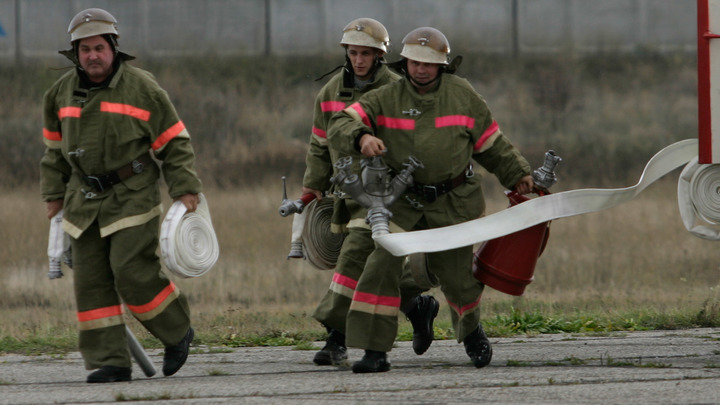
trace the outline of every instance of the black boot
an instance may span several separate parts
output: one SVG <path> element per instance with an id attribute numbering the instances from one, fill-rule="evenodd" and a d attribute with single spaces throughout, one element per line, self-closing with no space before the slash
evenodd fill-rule
<path id="1" fill-rule="evenodd" d="M 377 351 L 365 350 L 365 354 L 360 361 L 354 363 L 352 369 L 353 373 L 366 373 L 385 372 L 390 369 L 390 364 L 387 360 L 386 353 Z"/>
<path id="2" fill-rule="evenodd" d="M 491 362 L 492 356 L 492 350 L 491 345 L 481 325 L 478 325 L 478 328 L 467 336 L 465 338 L 463 342 L 465 347 L 466 352 L 472 361 L 476 368 L 481 368 L 486 366 Z"/>
<path id="3" fill-rule="evenodd" d="M 87 380 L 88 383 L 105 383 L 114 382 L 131 381 L 131 368 L 129 367 L 103 366 L 102 367 L 88 375 Z"/>
<path id="4" fill-rule="evenodd" d="M 427 351 L 432 343 L 434 337 L 433 326 L 434 318 L 438 315 L 439 304 L 434 297 L 427 295 L 424 296 L 420 295 L 415 298 L 415 303 L 411 310 L 406 313 L 407 318 L 409 319 L 413 327 L 413 349 L 416 354 L 420 355 Z"/>
<path id="5" fill-rule="evenodd" d="M 329 334 L 324 347 L 314 355 L 313 362 L 318 365 L 340 365 L 343 361 L 347 359 L 347 349 L 345 345 L 345 335 L 337 330 L 330 329 Z"/>
<path id="6" fill-rule="evenodd" d="M 186 362 L 189 352 L 189 347 L 194 337 L 194 331 L 192 327 L 190 327 L 185 336 L 177 345 L 171 346 L 167 346 L 165 349 L 163 363 L 163 374 L 166 376 L 170 376 L 176 373 Z"/>

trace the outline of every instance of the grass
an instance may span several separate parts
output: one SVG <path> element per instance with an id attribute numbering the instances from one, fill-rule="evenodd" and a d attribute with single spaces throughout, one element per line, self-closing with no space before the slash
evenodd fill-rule
<path id="1" fill-rule="evenodd" d="M 720 326 L 717 265 L 712 242 L 699 239 L 686 232 L 675 212 L 674 179 L 668 176 L 628 203 L 606 211 L 553 221 L 547 249 L 538 260 L 534 279 L 521 297 L 513 297 L 487 287 L 483 297 L 483 325 L 490 336 L 530 336 L 542 333 L 603 333 L 622 331 Z M 259 187 L 232 191 L 206 190 L 222 255 L 213 271 L 200 278 L 174 280 L 189 297 L 198 343 L 214 347 L 281 345 L 307 349 L 308 342 L 324 339 L 324 331 L 310 315 L 328 286 L 332 272 L 316 270 L 303 260 L 287 260 L 291 220 L 277 215 L 280 190 Z M 62 279 L 48 281 L 45 251 L 48 221 L 43 217 L 43 206 L 31 189 L 0 194 L 0 203 L 15 215 L 1 215 L 0 236 L 6 242 L 0 249 L 5 264 L 0 271 L 4 281 L 0 286 L 0 352 L 41 353 L 62 353 L 77 347 L 70 269 Z M 447 309 L 442 310 L 435 324 L 436 339 L 454 339 Z M 127 320 L 145 347 L 159 347 L 159 343 L 133 320 Z M 506 205 L 499 190 L 488 187 L 489 213 Z M 399 340 L 410 340 L 412 336 L 409 322 L 401 318 Z M 439 290 L 432 291 L 444 308 L 448 308 Z"/>

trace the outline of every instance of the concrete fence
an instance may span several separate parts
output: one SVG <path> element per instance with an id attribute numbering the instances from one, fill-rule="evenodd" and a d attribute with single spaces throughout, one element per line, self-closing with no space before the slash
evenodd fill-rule
<path id="1" fill-rule="evenodd" d="M 110 11 L 117 18 L 121 49 L 133 54 L 149 57 L 191 56 L 208 54 L 225 55 L 293 55 L 318 54 L 336 50 L 343 26 L 355 18 L 368 17 L 378 19 L 388 28 L 395 51 L 399 52 L 404 34 L 417 27 L 432 26 L 441 30 L 448 37 L 454 54 L 490 53 L 527 54 L 570 52 L 631 51 L 642 49 L 695 52 L 696 46 L 696 0 L 93 0 L 0 0 L 0 63 L 10 64 L 57 57 L 57 50 L 69 48 L 68 24 L 74 15 L 85 8 L 98 7 Z"/>

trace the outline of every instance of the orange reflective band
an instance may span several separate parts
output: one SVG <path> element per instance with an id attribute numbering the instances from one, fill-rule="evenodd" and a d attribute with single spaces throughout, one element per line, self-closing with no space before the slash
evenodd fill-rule
<path id="1" fill-rule="evenodd" d="M 392 118 L 381 115 L 377 117 L 377 125 L 382 126 L 393 129 L 411 130 L 415 130 L 415 121 L 411 119 L 397 118 Z"/>
<path id="2" fill-rule="evenodd" d="M 367 114 L 362 107 L 360 103 L 357 102 L 352 104 L 348 107 L 346 108 L 354 110 L 360 117 L 362 121 L 366 126 L 370 127 L 371 125 L 370 121 Z"/>
<path id="3" fill-rule="evenodd" d="M 496 121 L 493 121 L 492 123 L 486 130 L 474 146 L 474 150 L 476 151 L 480 150 L 482 146 L 488 138 L 494 134 L 499 130 L 499 126 Z"/>
<path id="4" fill-rule="evenodd" d="M 62 140 L 62 136 L 61 132 L 54 131 L 50 131 L 44 128 L 43 131 L 43 137 L 49 140 L 54 141 L 60 141 Z"/>
<path id="5" fill-rule="evenodd" d="M 400 297 L 382 296 L 377 295 L 369 293 L 360 292 L 356 290 L 353 296 L 353 301 L 356 301 L 374 305 L 379 305 L 395 307 L 400 307 Z"/>
<path id="6" fill-rule="evenodd" d="M 75 118 L 80 118 L 82 110 L 80 107 L 74 107 L 71 106 L 67 107 L 63 107 L 58 110 L 58 117 L 61 121 L 64 118 L 68 117 Z"/>
<path id="7" fill-rule="evenodd" d="M 130 116 L 147 122 L 150 118 L 150 112 L 146 110 L 142 109 L 126 104 L 115 103 L 107 102 L 101 102 L 100 111 L 105 112 L 121 114 Z"/>
<path id="8" fill-rule="evenodd" d="M 474 302 L 470 304 L 460 307 L 458 305 L 446 300 L 449 306 L 461 317 L 466 312 L 475 308 L 479 305 L 481 298 L 482 297 L 478 297 L 478 299 Z"/>
<path id="9" fill-rule="evenodd" d="M 185 129 L 185 125 L 181 120 L 176 123 L 160 135 L 151 146 L 153 150 L 158 150 L 162 148 L 166 144 L 179 134 Z"/>
<path id="10" fill-rule="evenodd" d="M 450 126 L 464 126 L 470 129 L 474 129 L 475 119 L 471 117 L 462 115 L 452 115 L 448 116 L 436 117 L 435 122 L 436 128 L 440 128 Z"/>
<path id="11" fill-rule="evenodd" d="M 160 306 L 172 293 L 176 288 L 174 283 L 170 282 L 170 284 L 166 287 L 148 303 L 143 305 L 127 305 L 131 312 L 140 314 L 148 312 Z"/>
<path id="12" fill-rule="evenodd" d="M 105 307 L 76 313 L 79 322 L 86 322 L 106 318 L 122 315 L 123 310 L 121 305 L 112 305 L 114 306 Z"/>
<path id="13" fill-rule="evenodd" d="M 332 280 L 333 283 L 336 283 L 352 289 L 354 290 L 357 286 L 357 280 L 355 280 L 349 277 L 342 275 L 338 273 L 334 273 Z"/>
<path id="14" fill-rule="evenodd" d="M 340 101 L 326 101 L 320 103 L 320 107 L 322 112 L 337 112 L 343 110 L 345 107 L 345 103 Z"/>
<path id="15" fill-rule="evenodd" d="M 314 126 L 312 128 L 312 133 L 322 138 L 327 138 L 327 136 L 326 131 L 323 130 Z"/>

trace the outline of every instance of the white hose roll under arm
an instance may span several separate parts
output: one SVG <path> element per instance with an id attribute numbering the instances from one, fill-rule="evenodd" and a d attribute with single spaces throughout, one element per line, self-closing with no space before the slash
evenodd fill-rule
<path id="1" fill-rule="evenodd" d="M 160 239 L 160 244 L 162 256 L 167 268 L 174 274 L 183 278 L 199 277 L 209 271 L 216 262 L 219 256 L 219 247 L 212 223 L 208 204 L 204 194 L 199 193 L 200 200 L 196 212 L 188 213 L 182 201 L 174 201 L 161 226 Z"/>
<path id="2" fill-rule="evenodd" d="M 616 206 L 632 199 L 648 186 L 669 172 L 687 163 L 698 154 L 698 139 L 687 139 L 668 146 L 652 157 L 646 166 L 639 181 L 635 186 L 617 189 L 583 189 L 567 191 L 535 198 L 482 218 L 450 226 L 426 230 L 382 235 L 374 239 L 396 257 L 421 252 L 437 252 L 475 244 L 513 233 L 550 220 L 604 210 Z"/>
<path id="3" fill-rule="evenodd" d="M 714 241 L 720 239 L 720 164 L 699 164 L 696 156 L 682 171 L 678 184 L 678 204 L 682 220 L 687 230 L 697 237 Z"/>

